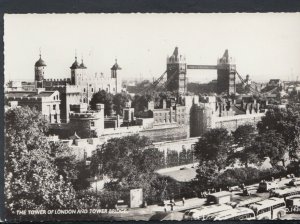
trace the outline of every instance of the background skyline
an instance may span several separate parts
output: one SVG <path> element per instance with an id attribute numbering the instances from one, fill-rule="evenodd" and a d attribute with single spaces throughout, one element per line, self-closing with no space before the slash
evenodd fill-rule
<path id="1" fill-rule="evenodd" d="M 238 71 L 244 78 L 248 73 L 251 79 L 257 81 L 265 81 L 271 78 L 278 78 L 287 80 L 300 78 L 300 13 L 267 13 L 237 14 L 17 14 L 4 14 L 4 29 L 5 81 L 12 80 L 34 80 L 34 63 L 39 59 L 39 49 L 42 49 L 42 58 L 47 63 L 45 78 L 70 78 L 70 67 L 74 60 L 76 50 L 79 61 L 82 56 L 90 74 L 102 72 L 106 75 L 110 75 L 110 69 L 116 58 L 122 69 L 120 74 L 124 80 L 138 78 L 148 79 L 157 78 L 166 70 L 166 55 L 171 55 L 175 47 L 179 46 L 179 52 L 186 56 L 187 64 L 204 64 L 215 65 L 226 49 L 236 62 Z M 212 70 L 195 71 L 189 69 L 187 74 L 189 81 L 208 82 L 216 78 L 216 71 Z"/>

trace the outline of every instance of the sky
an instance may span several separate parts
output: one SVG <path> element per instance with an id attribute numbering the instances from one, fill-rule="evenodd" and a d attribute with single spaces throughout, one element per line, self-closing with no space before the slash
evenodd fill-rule
<path id="1" fill-rule="evenodd" d="M 4 14 L 4 29 L 5 81 L 12 80 L 34 80 L 34 64 L 39 58 L 39 52 L 41 48 L 42 59 L 47 63 L 45 78 L 70 78 L 70 67 L 74 60 L 76 51 L 79 60 L 83 59 L 90 74 L 102 72 L 106 75 L 110 75 L 110 70 L 116 59 L 122 68 L 120 75 L 123 80 L 158 78 L 166 69 L 166 57 L 171 55 L 175 47 L 179 47 L 179 53 L 186 57 L 187 64 L 194 64 L 215 65 L 226 49 L 230 50 L 229 55 L 234 58 L 239 73 L 244 77 L 248 74 L 253 81 L 266 81 L 273 77 L 285 80 L 296 80 L 298 75 L 300 81 L 300 13 L 269 13 L 197 14 L 138 14 Z M 208 82 L 217 78 L 215 70 L 188 70 L 188 78 L 190 82 Z"/>

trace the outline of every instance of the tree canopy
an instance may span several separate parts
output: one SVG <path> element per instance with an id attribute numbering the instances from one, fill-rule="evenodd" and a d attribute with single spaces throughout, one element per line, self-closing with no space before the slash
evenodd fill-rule
<path id="1" fill-rule="evenodd" d="M 18 209 L 33 209 L 71 207 L 74 201 L 75 195 L 70 179 L 74 176 L 73 168 L 64 165 L 70 164 L 72 159 L 67 157 L 58 145 L 53 146 L 47 140 L 44 134 L 48 127 L 47 123 L 39 112 L 34 109 L 27 107 L 8 110 L 5 115 L 5 185 L 6 207 L 11 213 Z"/>
<path id="2" fill-rule="evenodd" d="M 201 164 L 206 161 L 214 161 L 219 170 L 227 166 L 227 159 L 229 155 L 232 150 L 232 139 L 227 130 L 223 128 L 219 128 L 217 129 L 213 129 L 205 133 L 199 140 L 196 144 L 195 147 L 195 155 Z"/>
<path id="3" fill-rule="evenodd" d="M 105 186 L 106 190 L 119 191 L 129 191 L 129 189 L 138 188 L 142 188 L 144 191 L 145 197 L 151 197 L 150 193 L 153 189 L 152 185 L 156 183 L 157 177 L 153 172 L 164 164 L 163 152 L 158 151 L 158 149 L 154 148 L 150 140 L 145 137 L 137 135 L 126 136 L 126 137 L 110 139 L 108 142 L 97 148 L 97 152 L 93 157 L 91 166 L 95 174 L 100 173 L 94 170 L 101 167 L 102 174 L 108 175 L 112 181 Z"/>
<path id="4" fill-rule="evenodd" d="M 253 145 L 255 141 L 256 135 L 256 131 L 254 126 L 247 124 L 246 125 L 242 125 L 237 128 L 232 134 L 234 142 L 235 146 L 236 144 L 236 149 L 230 156 L 233 161 L 231 162 L 236 162 L 233 160 L 238 159 L 243 164 L 247 167 L 249 163 L 253 163 L 256 164 L 260 162 L 260 161 Z"/>
<path id="5" fill-rule="evenodd" d="M 283 138 L 285 145 L 283 146 L 289 153 L 289 155 L 292 160 L 299 159 L 300 147 L 300 112 L 292 108 L 284 109 L 274 108 L 268 110 L 265 117 L 263 117 L 261 122 L 258 123 L 258 129 L 260 134 L 266 133 L 272 130 L 281 135 L 280 139 Z M 275 142 L 278 139 L 274 139 Z"/>
<path id="6" fill-rule="evenodd" d="M 124 91 L 123 93 L 119 93 L 113 96 L 113 108 L 116 113 L 116 114 L 121 115 L 123 115 L 123 108 L 125 108 L 127 101 L 128 103 L 131 99 L 130 95 L 125 93 Z"/>
<path id="7" fill-rule="evenodd" d="M 113 109 L 113 96 L 112 94 L 105 91 L 104 89 L 93 94 L 92 98 L 90 102 L 90 106 L 92 110 L 95 110 L 96 108 L 96 104 L 100 104 L 98 103 L 104 104 L 104 115 L 106 116 L 108 116 L 112 115 Z"/>

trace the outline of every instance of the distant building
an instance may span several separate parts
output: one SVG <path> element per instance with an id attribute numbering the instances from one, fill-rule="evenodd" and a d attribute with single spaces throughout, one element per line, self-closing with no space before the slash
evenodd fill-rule
<path id="1" fill-rule="evenodd" d="M 282 81 L 279 79 L 270 79 L 267 85 L 269 87 L 281 87 L 282 85 Z"/>
<path id="2" fill-rule="evenodd" d="M 35 91 L 11 91 L 5 94 L 5 98 L 6 104 L 8 104 L 12 106 L 27 106 L 31 108 L 36 108 L 39 112 L 40 110 L 42 114 L 45 118 L 47 120 L 51 123 L 60 123 L 60 110 L 59 106 L 61 101 L 60 100 L 59 92 L 57 91 L 46 91 L 43 89 L 39 88 Z"/>

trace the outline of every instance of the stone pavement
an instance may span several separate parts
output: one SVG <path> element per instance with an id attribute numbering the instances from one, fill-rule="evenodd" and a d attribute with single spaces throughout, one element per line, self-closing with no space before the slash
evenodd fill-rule
<path id="1" fill-rule="evenodd" d="M 185 204 L 183 205 L 182 201 L 175 201 L 175 204 L 173 208 L 173 211 L 184 211 L 190 209 L 196 208 L 201 206 L 205 204 L 206 199 L 204 198 L 190 198 L 192 199 L 187 199 L 185 200 Z M 164 210 L 164 206 L 152 205 L 151 205 L 147 208 L 154 212 L 163 212 Z M 171 211 L 171 207 L 169 203 L 166 207 L 167 208 L 167 212 L 169 212 Z M 169 202 L 168 200 L 167 203 Z"/>
<path id="2" fill-rule="evenodd" d="M 120 214 L 111 214 L 113 218 L 111 219 L 116 220 L 148 220 L 154 215 L 157 213 L 161 213 L 164 212 L 164 206 L 154 205 L 150 205 L 146 208 L 139 208 L 129 209 L 126 213 Z M 178 212 L 187 210 L 200 207 L 201 206 L 205 203 L 206 199 L 202 198 L 190 198 L 192 199 L 187 199 L 186 198 L 185 203 L 184 207 L 181 201 L 176 202 L 175 200 L 175 205 L 173 209 L 174 212 Z M 171 212 L 171 208 L 169 204 L 167 207 L 167 212 L 166 214 Z"/>

